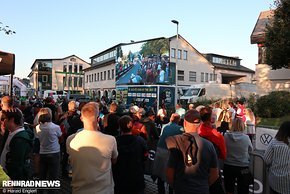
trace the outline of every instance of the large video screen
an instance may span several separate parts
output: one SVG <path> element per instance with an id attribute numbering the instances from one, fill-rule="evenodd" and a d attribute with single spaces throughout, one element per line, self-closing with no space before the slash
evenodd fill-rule
<path id="1" fill-rule="evenodd" d="M 150 85 L 161 84 L 170 85 L 174 83 L 174 79 L 175 67 L 170 64 L 169 57 L 169 40 L 164 38 L 162 39 L 158 39 L 135 43 L 124 45 L 117 48 L 116 69 L 116 85 Z"/>

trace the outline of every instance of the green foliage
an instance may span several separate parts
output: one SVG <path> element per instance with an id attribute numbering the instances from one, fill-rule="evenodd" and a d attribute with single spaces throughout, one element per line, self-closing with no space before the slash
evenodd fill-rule
<path id="1" fill-rule="evenodd" d="M 256 106 L 256 112 L 259 117 L 268 118 L 276 118 L 284 116 L 288 114 L 290 114 L 290 92 L 284 91 L 275 91 L 273 92 L 272 92 L 268 95 L 260 97 L 257 101 Z"/>
<path id="2" fill-rule="evenodd" d="M 163 54 L 167 53 L 169 50 L 169 46 L 168 39 L 157 39 L 159 40 L 149 41 L 147 42 L 142 45 L 141 51 L 140 53 L 144 55 L 142 56 L 147 56 L 152 54 L 156 54 L 160 56 Z"/>
<path id="3" fill-rule="evenodd" d="M 247 107 L 251 109 L 255 114 L 256 112 L 257 107 L 256 109 L 257 96 L 255 94 L 251 94 L 247 100 Z"/>
<path id="4" fill-rule="evenodd" d="M 266 50 L 266 60 L 267 64 L 273 68 L 271 69 L 290 68 L 290 0 L 274 0 L 274 4 L 276 8 L 274 11 L 274 17 L 266 28 L 266 38 L 265 42 Z"/>

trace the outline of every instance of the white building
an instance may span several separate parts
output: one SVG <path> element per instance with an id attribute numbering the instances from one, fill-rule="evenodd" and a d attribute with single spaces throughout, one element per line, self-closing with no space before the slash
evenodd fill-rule
<path id="1" fill-rule="evenodd" d="M 13 86 L 12 90 L 13 94 L 20 97 L 21 96 L 27 96 L 27 87 L 19 78 L 15 77 L 13 77 Z M 10 76 L 0 76 L 0 94 L 9 94 L 10 84 Z"/>
<path id="2" fill-rule="evenodd" d="M 72 55 L 67 57 L 59 59 L 36 59 L 32 65 L 30 74 L 28 76 L 30 80 L 32 87 L 37 91 L 36 95 L 42 96 L 44 90 L 66 91 L 72 93 L 83 93 L 83 69 L 88 68 L 90 64 L 75 55 Z"/>

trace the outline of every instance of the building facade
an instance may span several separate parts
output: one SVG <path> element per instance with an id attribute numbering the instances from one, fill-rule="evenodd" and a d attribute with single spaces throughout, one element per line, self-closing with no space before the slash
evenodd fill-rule
<path id="1" fill-rule="evenodd" d="M 214 54 L 202 54 L 192 46 L 192 45 L 179 34 L 178 39 L 174 36 L 167 38 L 160 38 L 136 42 L 126 43 L 121 43 L 91 57 L 91 67 L 84 69 L 85 84 L 84 89 L 87 94 L 99 97 L 105 96 L 113 99 L 116 95 L 116 87 L 127 85 L 168 85 L 175 86 L 176 79 L 175 75 L 177 75 L 177 86 L 182 89 L 190 86 L 194 84 L 209 83 L 221 83 L 234 84 L 242 82 L 251 83 L 255 72 L 241 65 L 239 57 L 230 57 Z M 155 70 L 154 75 L 159 74 L 149 82 L 148 75 Z M 146 52 L 150 46 L 155 47 L 150 49 L 154 54 Z M 134 82 L 134 78 L 138 76 L 141 82 Z M 139 47 L 138 44 L 142 44 L 140 49 L 134 50 L 134 48 Z M 158 50 L 160 43 L 161 40 L 163 46 Z"/>
<path id="2" fill-rule="evenodd" d="M 84 75 L 83 70 L 91 65 L 75 55 L 73 55 L 60 59 L 36 59 L 31 67 L 31 71 L 28 77 L 29 77 L 32 88 L 34 88 L 36 92 L 35 95 L 42 96 L 44 90 L 66 91 L 72 93 L 83 93 L 83 86 Z"/>
<path id="3" fill-rule="evenodd" d="M 264 44 L 266 40 L 265 39 L 265 35 L 266 25 L 270 22 L 274 15 L 273 11 L 265 11 L 261 12 L 251 35 L 251 44 L 257 44 L 258 50 L 258 62 L 256 65 L 255 77 L 255 81 L 257 88 L 257 92 L 259 95 L 263 95 L 267 94 L 272 91 L 279 91 L 281 90 L 290 91 L 290 68 L 285 68 L 274 70 L 268 65 L 266 63 L 266 48 Z"/>

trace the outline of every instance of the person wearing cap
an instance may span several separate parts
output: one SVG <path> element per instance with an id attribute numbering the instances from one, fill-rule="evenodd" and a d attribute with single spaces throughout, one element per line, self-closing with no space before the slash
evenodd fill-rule
<path id="1" fill-rule="evenodd" d="M 99 124 L 98 120 L 99 114 L 99 108 L 97 103 L 93 102 L 89 102 L 82 107 L 81 112 L 81 119 L 84 125 L 84 129 L 68 137 L 66 142 L 67 150 L 72 167 L 72 182 L 71 182 L 73 194 L 96 193 L 114 193 L 114 183 L 112 173 L 112 164 L 116 163 L 118 154 L 116 140 L 113 136 L 104 134 L 99 131 Z"/>
<path id="2" fill-rule="evenodd" d="M 218 173 L 218 169 L 217 156 L 214 147 L 211 142 L 203 138 L 198 135 L 198 129 L 200 125 L 200 117 L 199 113 L 195 110 L 190 110 L 185 113 L 184 119 L 184 125 L 185 133 L 181 135 L 171 136 L 166 139 L 166 143 L 170 153 L 167 165 L 166 175 L 168 183 L 174 187 L 175 194 L 184 194 L 188 193 L 195 194 L 209 194 L 209 186 L 213 184 L 219 177 Z"/>
<path id="3" fill-rule="evenodd" d="M 0 125 L 1 123 L 1 131 L 4 127 L 9 130 L 9 135 L 5 143 L 4 148 L 1 154 L 1 161 L 0 163 L 4 170 L 11 179 L 12 180 L 25 180 L 29 179 L 29 153 L 31 152 L 33 143 L 33 136 L 34 138 L 33 132 L 29 130 L 25 130 L 23 126 L 24 124 L 24 119 L 21 111 L 17 108 L 11 108 L 13 109 L 3 110 L 2 109 Z"/>

